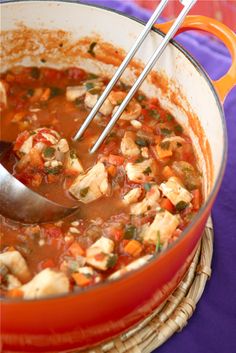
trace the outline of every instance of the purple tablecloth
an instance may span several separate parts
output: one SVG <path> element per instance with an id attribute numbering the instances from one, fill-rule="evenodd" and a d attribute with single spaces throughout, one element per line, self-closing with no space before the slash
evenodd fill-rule
<path id="1" fill-rule="evenodd" d="M 235 199 L 236 195 L 236 86 L 228 96 L 225 102 L 224 107 L 228 133 L 229 146 L 228 153 L 228 161 L 223 183 L 212 212 L 214 224 L 215 237 L 214 242 L 214 254 L 212 266 L 213 270 L 212 276 L 206 287 L 203 295 L 192 318 L 182 332 L 175 335 L 170 339 L 164 345 L 158 349 L 158 353 L 172 353 L 176 352 L 183 353 L 236 353 L 236 347 L 236 229 L 236 203 Z M 213 79 L 217 79 L 226 71 L 230 64 L 230 57 L 224 46 L 220 43 L 207 37 L 194 32 L 178 35 L 178 41 L 198 60 Z M 85 0 L 82 2 L 88 2 L 116 9 L 125 13 L 146 21 L 149 17 L 150 13 L 125 0 Z"/>

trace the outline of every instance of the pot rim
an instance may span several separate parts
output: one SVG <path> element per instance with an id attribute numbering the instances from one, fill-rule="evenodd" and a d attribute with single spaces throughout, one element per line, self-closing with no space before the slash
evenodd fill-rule
<path id="1" fill-rule="evenodd" d="M 187 58 L 197 71 L 206 81 L 215 99 L 216 104 L 220 113 L 221 121 L 223 129 L 223 154 L 218 174 L 215 179 L 214 184 L 205 202 L 196 215 L 193 217 L 191 221 L 181 234 L 178 239 L 168 246 L 164 251 L 157 255 L 155 255 L 145 264 L 140 267 L 125 274 L 119 278 L 100 283 L 90 287 L 80 289 L 80 292 L 71 292 L 63 294 L 53 295 L 41 298 L 34 299 L 8 298 L 4 297 L 0 298 L 4 304 L 16 304 L 36 303 L 40 301 L 56 300 L 64 299 L 67 297 L 74 297 L 84 295 L 88 292 L 105 289 L 111 284 L 118 282 L 120 283 L 131 276 L 135 275 L 152 264 L 158 259 L 163 256 L 172 249 L 179 244 L 193 226 L 199 222 L 207 209 L 216 196 L 224 176 L 227 160 L 227 155 L 228 141 L 225 117 L 222 104 L 214 86 L 209 76 L 203 67 L 192 56 L 183 46 L 172 39 L 169 43 L 176 48 Z M 9 4 L 13 5 L 20 3 L 41 3 L 39 2 L 48 3 L 64 3 L 95 8 L 105 11 L 111 12 L 127 18 L 144 26 L 146 22 L 131 15 L 128 15 L 118 10 L 99 5 L 92 3 L 85 3 L 79 0 L 76 2 L 72 0 L 13 0 L 2 0 L 0 5 Z M 165 33 L 158 29 L 153 27 L 151 30 L 156 33 L 164 37 Z"/>

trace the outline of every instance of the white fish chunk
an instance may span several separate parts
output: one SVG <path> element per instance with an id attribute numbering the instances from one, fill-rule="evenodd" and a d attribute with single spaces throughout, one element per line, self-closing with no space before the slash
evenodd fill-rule
<path id="1" fill-rule="evenodd" d="M 134 215 L 136 215 L 145 214 L 148 210 L 157 208 L 159 205 L 158 200 L 159 202 L 160 197 L 160 193 L 159 189 L 157 185 L 153 185 L 149 191 L 146 194 L 145 198 L 141 201 L 137 203 L 132 204 L 130 209 L 130 213 Z"/>
<path id="2" fill-rule="evenodd" d="M 95 268 L 100 270 L 105 271 L 111 266 L 110 264 L 114 261 L 116 261 L 117 257 L 115 254 L 111 253 L 104 253 L 101 249 L 100 247 L 95 247 L 91 246 L 93 247 L 88 248 L 86 252 L 86 263 Z"/>
<path id="3" fill-rule="evenodd" d="M 65 169 L 73 171 L 78 173 L 79 174 L 84 173 L 84 170 L 82 165 L 79 159 L 76 154 L 71 151 L 67 153 L 65 161 Z"/>
<path id="4" fill-rule="evenodd" d="M 126 204 L 130 204 L 136 202 L 137 202 L 137 201 L 141 195 L 142 193 L 142 189 L 140 188 L 134 188 L 124 195 L 123 200 L 124 203 Z"/>
<path id="5" fill-rule="evenodd" d="M 21 152 L 25 154 L 28 154 L 33 147 L 33 136 L 29 136 L 31 137 L 27 138 L 21 146 L 19 150 Z"/>
<path id="6" fill-rule="evenodd" d="M 87 92 L 85 96 L 85 100 L 84 102 L 87 107 L 91 109 L 94 107 L 99 97 L 97 94 L 92 94 L 88 92 Z M 100 113 L 106 116 L 111 114 L 113 110 L 114 107 L 110 101 L 109 99 L 110 98 L 106 99 L 102 106 L 99 110 Z"/>
<path id="7" fill-rule="evenodd" d="M 107 253 L 112 253 L 114 249 L 114 244 L 113 240 L 110 239 L 103 236 L 99 238 L 90 248 L 100 248 L 100 251 L 109 254 Z"/>
<path id="8" fill-rule="evenodd" d="M 144 242 L 155 244 L 157 244 L 159 240 L 161 244 L 165 242 L 166 241 L 168 241 L 174 231 L 178 226 L 179 224 L 179 220 L 178 216 L 174 215 L 173 215 L 169 212 L 165 210 L 157 213 L 151 225 L 144 225 L 143 229 L 140 234 L 140 237 L 143 238 Z"/>
<path id="9" fill-rule="evenodd" d="M 125 167 L 129 180 L 136 182 L 144 181 L 148 175 L 149 178 L 154 178 L 154 173 L 156 169 L 156 165 L 152 158 L 142 161 L 144 162 L 136 163 L 130 163 L 132 162 L 127 163 L 126 167 Z"/>
<path id="10" fill-rule="evenodd" d="M 81 97 L 86 94 L 87 90 L 86 90 L 85 86 L 70 86 L 66 88 L 66 99 L 69 101 L 75 101 L 76 99 Z"/>
<path id="11" fill-rule="evenodd" d="M 7 277 L 7 290 L 10 290 L 21 287 L 22 285 L 22 284 L 16 277 L 11 274 L 8 274 Z"/>
<path id="12" fill-rule="evenodd" d="M 31 276 L 26 261 L 19 251 L 15 250 L 13 251 L 7 251 L 3 253 L 0 254 L 0 265 L 1 263 L 4 265 L 8 268 L 13 275 L 23 283 L 29 280 Z"/>
<path id="13" fill-rule="evenodd" d="M 125 132 L 124 136 L 121 141 L 121 145 L 120 146 L 122 154 L 126 157 L 129 157 L 138 156 L 140 152 L 139 147 L 136 145 L 135 140 L 135 135 L 133 132 L 129 131 L 128 131 L 126 132 Z"/>
<path id="14" fill-rule="evenodd" d="M 145 264 L 150 261 L 153 256 L 154 255 L 146 255 L 132 262 L 126 266 L 119 270 L 115 272 L 107 278 L 110 279 L 117 279 L 119 278 L 126 273 L 132 270 L 135 270 L 139 268 Z"/>
<path id="15" fill-rule="evenodd" d="M 69 280 L 66 275 L 62 272 L 58 272 L 51 270 L 53 269 L 46 268 L 35 276 L 31 281 L 19 288 L 23 291 L 25 299 L 35 299 L 51 295 L 67 293 L 69 292 Z"/>
<path id="16" fill-rule="evenodd" d="M 176 206 L 179 202 L 183 201 L 187 203 L 190 203 L 192 199 L 192 195 L 188 190 L 184 188 L 176 177 L 170 177 L 167 182 L 161 184 L 160 187 L 161 192 L 162 190 L 163 195 L 167 197 L 171 202 L 173 204 Z"/>
<path id="17" fill-rule="evenodd" d="M 73 196 L 79 200 L 84 203 L 88 203 L 93 201 L 97 199 L 106 194 L 108 187 L 108 176 L 103 163 L 99 162 L 91 168 L 86 174 L 80 175 L 76 178 L 74 182 L 69 189 L 69 191 Z"/>

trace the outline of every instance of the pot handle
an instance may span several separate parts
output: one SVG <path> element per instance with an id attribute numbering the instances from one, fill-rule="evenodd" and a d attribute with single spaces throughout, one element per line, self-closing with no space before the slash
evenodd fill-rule
<path id="1" fill-rule="evenodd" d="M 208 17 L 202 16 L 196 16 L 187 16 L 184 21 L 177 33 L 178 34 L 187 30 L 197 29 L 199 30 L 208 32 L 214 35 L 223 42 L 228 49 L 230 53 L 232 58 L 232 62 L 231 66 L 226 74 L 222 77 L 216 81 L 212 81 L 215 88 L 219 96 L 222 103 L 231 89 L 236 85 L 236 34 L 230 29 L 225 25 L 214 19 Z M 166 33 L 174 22 L 172 21 L 161 24 L 156 24 L 155 27 Z"/>

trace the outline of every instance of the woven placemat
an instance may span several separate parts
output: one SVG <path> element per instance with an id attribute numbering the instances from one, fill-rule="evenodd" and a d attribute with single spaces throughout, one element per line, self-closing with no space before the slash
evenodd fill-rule
<path id="1" fill-rule="evenodd" d="M 176 290 L 170 295 L 166 302 L 153 311 L 153 313 L 140 323 L 130 330 L 114 339 L 101 345 L 82 352 L 85 353 L 149 353 L 160 346 L 166 341 L 175 333 L 181 331 L 187 324 L 189 319 L 195 310 L 197 304 L 203 293 L 207 281 L 211 274 L 211 263 L 213 251 L 213 227 L 211 218 L 209 218 L 200 244 L 188 271 Z"/>

